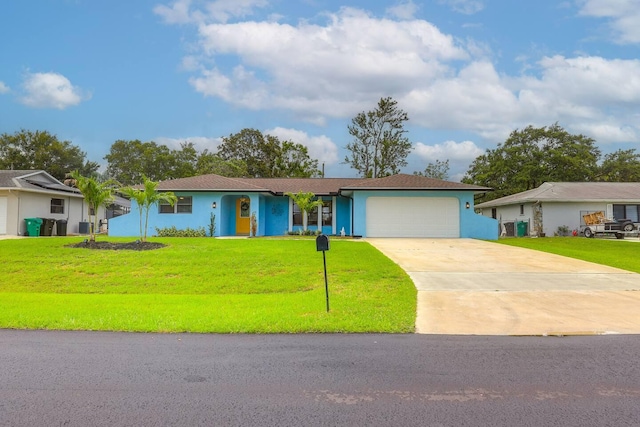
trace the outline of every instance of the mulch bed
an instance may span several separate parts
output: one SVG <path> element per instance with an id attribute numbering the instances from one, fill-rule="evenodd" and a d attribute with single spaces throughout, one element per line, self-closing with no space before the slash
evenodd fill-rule
<path id="1" fill-rule="evenodd" d="M 138 241 L 122 243 L 109 242 L 105 241 L 97 241 L 93 242 L 89 241 L 84 241 L 79 243 L 67 245 L 69 247 L 102 250 L 130 250 L 141 251 L 159 249 L 166 246 L 166 244 L 154 242 L 142 242 Z"/>

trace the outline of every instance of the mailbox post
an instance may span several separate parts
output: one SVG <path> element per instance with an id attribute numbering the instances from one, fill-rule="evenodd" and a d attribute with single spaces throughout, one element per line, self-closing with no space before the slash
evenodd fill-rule
<path id="1" fill-rule="evenodd" d="M 328 236 L 322 234 L 317 236 L 316 241 L 316 245 L 317 251 L 322 251 L 323 255 L 324 275 L 325 282 L 326 304 L 326 311 L 329 312 L 329 295 L 327 275 L 326 260 L 325 252 L 329 250 L 329 241 Z"/>

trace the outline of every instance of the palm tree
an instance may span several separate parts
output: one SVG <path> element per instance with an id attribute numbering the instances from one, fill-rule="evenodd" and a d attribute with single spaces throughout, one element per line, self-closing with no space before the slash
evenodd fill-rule
<path id="1" fill-rule="evenodd" d="M 143 175 L 143 183 L 142 188 L 130 187 L 123 188 L 119 191 L 136 202 L 139 208 L 140 216 L 140 238 L 141 242 L 147 242 L 147 233 L 149 212 L 151 207 L 162 201 L 168 203 L 172 206 L 177 202 L 177 198 L 173 192 L 165 192 L 159 193 L 157 190 L 158 182 L 155 182 Z"/>
<path id="2" fill-rule="evenodd" d="M 315 195 L 311 192 L 305 192 L 300 191 L 297 193 L 286 192 L 285 195 L 290 197 L 297 205 L 303 213 L 303 229 L 306 233 L 307 229 L 307 213 L 312 211 L 316 207 L 321 210 L 324 201 L 320 200 L 317 200 Z M 320 214 L 318 217 L 318 224 L 320 221 Z M 319 231 L 321 229 L 319 225 L 318 227 Z"/>
<path id="3" fill-rule="evenodd" d="M 98 217 L 97 213 L 99 207 L 111 203 L 113 199 L 114 186 L 115 182 L 110 180 L 109 181 L 99 182 L 94 178 L 90 177 L 83 177 L 77 170 L 70 173 L 70 175 L 74 182 L 72 184 L 83 194 L 84 198 L 87 203 L 89 211 L 89 218 L 92 209 L 94 213 L 94 218 L 93 227 L 90 227 L 90 241 L 95 242 L 95 232 L 98 228 Z"/>

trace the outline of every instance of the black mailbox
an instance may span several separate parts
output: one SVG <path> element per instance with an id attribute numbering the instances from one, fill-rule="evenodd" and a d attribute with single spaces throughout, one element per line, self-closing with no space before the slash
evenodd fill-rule
<path id="1" fill-rule="evenodd" d="M 317 251 L 328 251 L 329 249 L 329 241 L 328 236 L 322 234 L 318 236 L 317 235 L 316 242 Z"/>

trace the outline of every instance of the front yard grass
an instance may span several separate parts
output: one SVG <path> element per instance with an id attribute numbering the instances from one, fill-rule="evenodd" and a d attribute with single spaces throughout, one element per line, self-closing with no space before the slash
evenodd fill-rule
<path id="1" fill-rule="evenodd" d="M 155 238 L 150 240 L 167 244 L 165 248 L 148 251 L 113 251 L 66 247 L 83 239 L 75 237 L 63 238 L 41 237 L 0 241 L 0 328 L 162 332 L 254 333 L 346 332 L 377 332 L 400 333 L 414 332 L 417 290 L 404 271 L 366 242 L 335 239 L 331 241 L 331 250 L 326 252 L 331 311 L 326 313 L 322 253 L 316 251 L 314 239 L 265 239 Z M 134 240 L 98 237 L 109 241 L 124 242 Z"/>
<path id="2" fill-rule="evenodd" d="M 547 252 L 618 268 L 633 272 L 640 273 L 640 242 L 636 242 L 605 238 L 563 237 L 547 237 L 543 238 L 513 238 L 499 239 L 499 243 Z M 628 237 L 627 240 L 637 240 L 637 237 Z"/>

